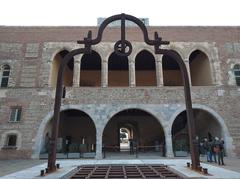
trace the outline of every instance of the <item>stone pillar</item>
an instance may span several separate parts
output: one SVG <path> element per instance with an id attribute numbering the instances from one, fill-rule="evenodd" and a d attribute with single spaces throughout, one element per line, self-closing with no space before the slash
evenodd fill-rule
<path id="1" fill-rule="evenodd" d="M 135 70 L 135 64 L 133 60 L 129 60 L 129 86 L 131 87 L 135 87 L 136 85 Z"/>
<path id="2" fill-rule="evenodd" d="M 156 75 L 157 85 L 158 87 L 163 86 L 163 76 L 162 61 L 162 55 L 157 55 L 156 58 Z"/>
<path id="3" fill-rule="evenodd" d="M 189 79 L 189 83 L 191 87 L 191 76 L 190 69 L 189 60 L 187 59 L 185 59 L 184 62 L 187 69 Z"/>
<path id="4" fill-rule="evenodd" d="M 103 132 L 101 128 L 100 130 L 98 126 L 96 129 L 96 154 L 95 159 L 102 159 L 103 158 L 102 153 L 102 134 Z"/>
<path id="5" fill-rule="evenodd" d="M 101 81 L 102 87 L 107 87 L 108 85 L 108 64 L 107 60 L 103 60 L 102 63 L 102 68 L 101 77 Z"/>
<path id="6" fill-rule="evenodd" d="M 82 55 L 80 56 L 81 55 L 77 56 L 77 59 L 75 56 L 74 63 L 73 80 L 73 86 L 75 87 L 79 87 L 80 85 L 80 67 L 81 63 L 80 63 Z"/>
<path id="7" fill-rule="evenodd" d="M 165 138 L 166 144 L 166 157 L 170 158 L 174 157 L 172 143 L 172 138 L 171 131 L 170 131 L 166 134 Z"/>

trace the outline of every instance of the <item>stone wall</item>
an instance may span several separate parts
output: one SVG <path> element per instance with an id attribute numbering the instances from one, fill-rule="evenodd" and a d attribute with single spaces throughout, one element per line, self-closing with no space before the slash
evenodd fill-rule
<path id="1" fill-rule="evenodd" d="M 41 147 L 43 141 L 44 131 L 48 121 L 52 118 L 55 90 L 49 87 L 49 78 L 52 60 L 57 53 L 63 49 L 70 50 L 81 47 L 75 41 L 83 38 L 86 34 L 88 27 L 64 28 L 43 27 L 35 28 L 0 27 L 0 66 L 4 64 L 10 64 L 11 70 L 8 88 L 0 88 L 0 158 L 23 158 L 38 157 Z M 239 119 L 240 113 L 239 108 L 240 88 L 236 86 L 234 76 L 232 71 L 234 64 L 239 63 L 240 58 L 239 27 L 160 27 L 151 27 L 149 31 L 151 35 L 155 30 L 163 32 L 160 34 L 164 39 L 174 41 L 167 48 L 175 50 L 181 55 L 187 66 L 188 62 L 189 56 L 194 50 L 200 50 L 206 54 L 209 59 L 213 82 L 212 86 L 191 86 L 192 91 L 193 107 L 204 110 L 212 114 L 219 123 L 222 128 L 227 148 L 228 155 L 240 155 L 240 124 Z M 77 109 L 86 112 L 93 120 L 97 129 L 96 133 L 97 143 L 97 158 L 101 158 L 102 134 L 104 127 L 113 115 L 124 109 L 135 108 L 144 110 L 156 117 L 164 128 L 166 144 L 168 145 L 167 156 L 172 157 L 171 144 L 171 126 L 176 116 L 185 109 L 183 87 L 171 87 L 163 86 L 160 76 L 157 76 L 158 83 L 156 87 L 136 87 L 133 73 L 129 75 L 130 87 L 107 87 L 107 82 L 106 71 L 102 71 L 102 85 L 94 88 L 78 87 L 79 82 L 75 78 L 76 87 L 67 87 L 66 97 L 63 101 L 62 110 L 71 109 Z M 104 38 L 105 42 L 93 47 L 100 55 L 102 60 L 102 65 L 106 64 L 110 55 L 112 52 L 117 30 L 109 28 Z M 153 48 L 147 46 L 142 42 L 141 35 L 136 28 L 129 28 L 130 40 L 133 40 L 134 51 L 129 58 L 130 69 L 133 65 L 137 53 L 145 48 L 153 54 Z M 16 150 L 8 150 L 2 149 L 6 142 L 6 135 L 10 130 L 18 135 L 18 145 Z M 12 106 L 22 106 L 21 122 L 9 122 L 10 110 Z M 161 57 L 154 56 L 157 64 L 161 66 Z M 81 55 L 74 58 L 79 64 Z M 96 32 L 96 28 L 90 27 L 92 29 Z M 156 73 L 160 73 L 158 68 Z"/>

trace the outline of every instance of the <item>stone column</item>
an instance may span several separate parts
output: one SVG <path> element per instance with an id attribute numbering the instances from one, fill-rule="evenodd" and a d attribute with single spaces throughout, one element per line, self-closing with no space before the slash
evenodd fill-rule
<path id="1" fill-rule="evenodd" d="M 189 83 L 191 87 L 191 76 L 190 69 L 189 60 L 187 59 L 185 59 L 184 62 L 187 69 L 189 79 Z"/>
<path id="2" fill-rule="evenodd" d="M 156 58 L 156 75 L 157 85 L 158 87 L 163 86 L 163 76 L 162 61 L 162 55 L 157 55 Z"/>
<path id="3" fill-rule="evenodd" d="M 108 85 L 108 64 L 107 60 L 103 60 L 102 62 L 102 66 L 101 79 L 102 87 L 107 87 Z"/>
<path id="4" fill-rule="evenodd" d="M 131 87 L 135 87 L 136 85 L 135 70 L 135 64 L 133 60 L 131 59 L 129 59 L 129 86 Z"/>
<path id="5" fill-rule="evenodd" d="M 172 143 L 172 138 L 171 131 L 170 131 L 166 134 L 165 138 L 166 144 L 166 157 L 170 158 L 174 157 Z"/>
<path id="6" fill-rule="evenodd" d="M 80 85 L 80 65 L 81 65 L 80 63 L 82 55 L 78 55 L 80 56 L 75 57 L 74 61 L 74 65 L 73 78 L 73 86 L 75 87 L 79 87 Z"/>
<path id="7" fill-rule="evenodd" d="M 96 154 L 95 159 L 102 159 L 103 158 L 102 153 L 102 136 L 103 130 L 98 126 L 96 129 Z"/>

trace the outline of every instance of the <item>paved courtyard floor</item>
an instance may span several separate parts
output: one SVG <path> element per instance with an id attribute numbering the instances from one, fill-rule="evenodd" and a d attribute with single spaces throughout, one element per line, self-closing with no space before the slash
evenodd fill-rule
<path id="1" fill-rule="evenodd" d="M 191 170 L 186 167 L 186 163 L 191 161 L 188 159 L 184 158 L 180 159 L 170 159 L 162 158 L 160 159 L 129 159 L 125 160 L 115 159 L 105 159 L 101 160 L 87 159 L 79 159 L 57 160 L 57 163 L 60 163 L 60 167 L 61 167 L 58 171 L 48 175 L 44 177 L 39 176 L 41 170 L 46 168 L 47 164 L 47 160 L 1 160 L 0 163 L 0 178 L 7 179 L 20 179 L 41 178 L 48 179 L 53 178 L 51 179 L 58 178 L 68 178 L 69 171 L 76 171 L 77 166 L 81 165 L 94 164 L 141 164 L 139 165 L 148 164 L 163 164 L 167 165 L 172 169 L 178 172 L 183 173 L 188 177 L 197 178 L 217 178 L 215 179 L 225 178 L 229 179 L 231 178 L 240 179 L 240 159 L 234 158 L 225 158 L 226 166 L 218 166 L 217 164 L 204 162 L 204 158 L 201 159 L 201 164 L 204 168 L 208 168 L 210 176 L 205 176 Z"/>

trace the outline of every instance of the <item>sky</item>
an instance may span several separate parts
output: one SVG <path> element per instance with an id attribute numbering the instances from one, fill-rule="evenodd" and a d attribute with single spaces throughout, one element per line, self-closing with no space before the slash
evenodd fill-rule
<path id="1" fill-rule="evenodd" d="M 107 17 L 118 14 L 123 13 L 129 14 L 138 17 L 144 17 L 149 18 L 150 25 L 155 26 L 172 26 L 177 25 L 184 26 L 188 25 L 193 26 L 216 26 L 240 26 L 240 0 L 3 0 L 0 4 L 0 25 L 23 26 L 97 26 L 97 17 Z"/>

